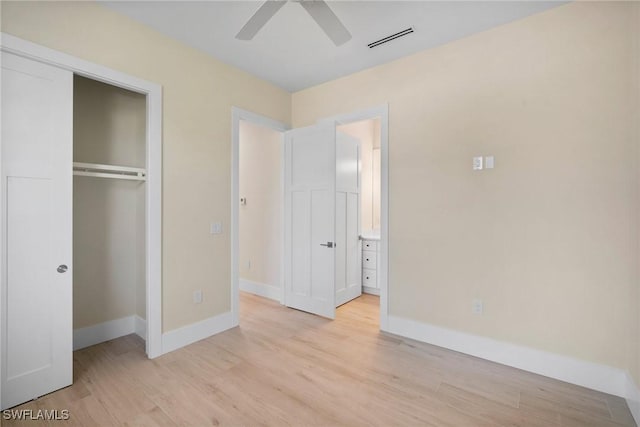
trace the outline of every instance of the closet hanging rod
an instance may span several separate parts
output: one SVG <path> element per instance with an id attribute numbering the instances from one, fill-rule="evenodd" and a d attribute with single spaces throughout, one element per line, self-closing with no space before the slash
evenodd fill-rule
<path id="1" fill-rule="evenodd" d="M 73 175 L 80 176 L 85 176 L 103 178 L 146 181 L 146 170 L 142 168 L 99 164 L 91 163 L 73 162 Z"/>

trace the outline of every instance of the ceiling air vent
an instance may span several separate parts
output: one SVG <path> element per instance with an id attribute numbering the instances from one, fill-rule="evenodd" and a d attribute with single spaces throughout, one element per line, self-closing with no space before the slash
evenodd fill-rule
<path id="1" fill-rule="evenodd" d="M 373 48 L 381 45 L 391 41 L 398 38 L 405 36 L 414 32 L 414 29 L 411 27 L 406 29 L 373 42 L 368 44 L 368 48 Z"/>

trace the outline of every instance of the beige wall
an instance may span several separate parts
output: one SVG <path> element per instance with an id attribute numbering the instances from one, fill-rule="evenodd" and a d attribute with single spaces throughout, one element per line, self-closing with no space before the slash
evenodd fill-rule
<path id="1" fill-rule="evenodd" d="M 230 174 L 231 106 L 237 106 L 286 123 L 290 120 L 290 95 L 285 91 L 160 34 L 155 31 L 92 2 L 6 2 L 2 9 L 2 31 L 162 85 L 163 91 L 163 331 L 171 330 L 230 310 Z M 220 235 L 209 235 L 209 225 L 212 220 L 222 220 L 224 233 Z M 192 304 L 192 292 L 202 288 L 204 301 L 199 305 Z"/>
<path id="2" fill-rule="evenodd" d="M 229 310 L 230 110 L 232 104 L 301 127 L 320 118 L 390 102 L 390 309 L 392 314 L 631 370 L 640 384 L 639 312 L 638 192 L 638 3 L 576 2 L 341 79 L 291 95 L 94 3 L 15 2 L 2 4 L 2 31 L 164 85 L 163 144 L 164 155 L 163 216 L 163 331 L 167 331 Z M 497 169 L 476 173 L 470 169 L 472 155 L 496 155 Z M 473 317 L 470 304 L 473 297 L 485 300 L 485 315 Z M 207 233 L 212 219 L 223 220 L 226 232 L 219 237 Z M 195 288 L 204 290 L 204 303 L 193 306 L 190 296 Z"/>
<path id="3" fill-rule="evenodd" d="M 144 234 L 144 184 L 139 182 L 75 176 L 73 197 L 74 201 L 73 217 L 74 221 L 74 256 L 73 311 L 74 329 L 137 314 L 144 318 L 145 291 Z M 145 96 L 76 76 L 74 83 L 74 161 L 127 166 L 145 167 L 146 100 Z"/>
<path id="4" fill-rule="evenodd" d="M 638 26 L 637 4 L 576 2 L 439 47 L 293 94 L 293 127 L 309 125 L 318 119 L 389 102 L 390 268 L 390 314 L 631 370 L 638 380 L 638 190 L 637 88 L 633 91 L 633 63 L 638 54 L 633 42 Z M 495 155 L 496 169 L 473 172 L 470 163 L 474 155 Z M 484 299 L 485 315 L 472 315 L 472 299 Z"/>
<path id="5" fill-rule="evenodd" d="M 247 199 L 246 205 L 241 205 L 239 209 L 239 268 L 240 278 L 254 282 L 274 286 L 281 286 L 282 277 L 281 270 L 281 255 L 283 239 L 282 220 L 282 208 L 283 204 L 281 176 L 282 168 L 282 133 L 274 130 L 245 121 L 240 121 L 239 136 L 239 196 Z"/>

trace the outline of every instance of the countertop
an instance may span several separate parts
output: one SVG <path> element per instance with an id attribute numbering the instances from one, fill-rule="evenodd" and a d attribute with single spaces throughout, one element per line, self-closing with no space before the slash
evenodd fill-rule
<path id="1" fill-rule="evenodd" d="M 374 230 L 370 230 L 362 231 L 361 236 L 362 240 L 374 240 L 379 241 L 380 239 L 380 231 L 381 230 L 378 229 Z"/>

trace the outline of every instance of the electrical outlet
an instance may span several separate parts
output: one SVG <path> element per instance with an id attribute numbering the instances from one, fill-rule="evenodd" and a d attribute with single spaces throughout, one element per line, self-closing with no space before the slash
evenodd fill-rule
<path id="1" fill-rule="evenodd" d="M 202 303 L 203 298 L 202 291 L 203 290 L 197 290 L 193 292 L 193 302 L 197 304 Z"/>
<path id="2" fill-rule="evenodd" d="M 221 234 L 222 232 L 222 223 L 220 222 L 213 222 L 211 223 L 210 224 L 210 234 Z"/>
<path id="3" fill-rule="evenodd" d="M 493 169 L 495 166 L 495 161 L 494 156 L 486 156 L 484 159 L 484 165 L 485 169 Z"/>
<path id="4" fill-rule="evenodd" d="M 474 299 L 472 302 L 472 313 L 478 315 L 482 315 L 483 313 L 483 301 L 480 299 Z"/>

